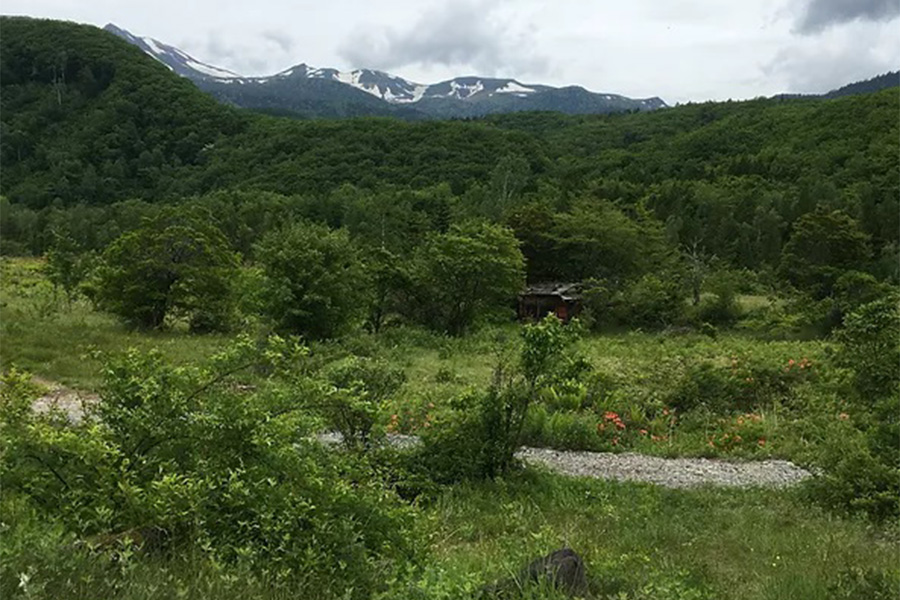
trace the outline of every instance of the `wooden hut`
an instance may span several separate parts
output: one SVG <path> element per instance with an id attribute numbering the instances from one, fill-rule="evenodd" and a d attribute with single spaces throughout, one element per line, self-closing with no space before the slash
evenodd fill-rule
<path id="1" fill-rule="evenodd" d="M 561 321 L 567 322 L 581 311 L 581 284 L 565 283 L 544 283 L 529 286 L 518 295 L 518 319 L 527 321 L 540 320 L 550 313 L 554 313 Z"/>

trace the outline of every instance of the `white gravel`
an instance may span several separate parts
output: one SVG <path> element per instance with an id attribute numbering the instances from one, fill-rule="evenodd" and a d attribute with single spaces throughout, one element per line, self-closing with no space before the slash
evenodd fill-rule
<path id="1" fill-rule="evenodd" d="M 777 488 L 790 486 L 812 476 L 810 472 L 788 461 L 776 460 L 731 462 L 723 460 L 696 458 L 663 458 L 632 453 L 614 453 L 556 450 L 544 448 L 523 447 L 515 455 L 527 464 L 541 467 L 569 476 L 652 483 L 672 488 L 687 488 L 705 485 L 736 487 L 760 486 Z M 97 401 L 97 395 L 78 393 L 56 384 L 38 380 L 50 389 L 34 402 L 35 412 L 46 412 L 54 408 L 61 409 L 74 424 L 81 420 L 86 405 Z M 384 441 L 385 445 L 401 449 L 410 449 L 422 443 L 416 435 L 389 434 Z M 316 435 L 319 441 L 327 445 L 339 445 L 342 441 L 341 435 L 335 431 Z"/>
<path id="2" fill-rule="evenodd" d="M 543 448 L 522 447 L 515 455 L 526 464 L 543 467 L 568 476 L 649 483 L 672 488 L 687 488 L 707 485 L 727 487 L 789 487 L 813 475 L 810 472 L 786 460 L 744 461 L 730 461 L 700 458 L 663 458 L 632 453 L 614 453 L 558 450 Z M 401 449 L 409 449 L 421 444 L 421 439 L 412 435 L 388 434 L 384 441 L 385 445 Z M 338 432 L 320 433 L 316 437 L 320 442 L 331 445 L 341 444 L 342 438 Z"/>
<path id="3" fill-rule="evenodd" d="M 401 450 L 411 449 L 421 444 L 421 440 L 418 436 L 392 433 L 386 435 L 382 443 L 377 444 L 380 446 L 391 447 Z M 338 446 L 343 443 L 343 435 L 339 432 L 323 432 L 315 435 L 315 439 L 319 442 L 327 446 Z"/>
<path id="4" fill-rule="evenodd" d="M 754 486 L 769 487 L 787 487 L 810 477 L 811 473 L 788 461 L 776 460 L 733 462 L 721 460 L 697 458 L 663 458 L 630 453 L 619 454 L 596 452 L 568 451 L 525 447 L 516 454 L 527 464 L 543 466 L 560 473 L 572 476 L 652 483 L 672 488 L 686 488 L 707 485 L 734 487 Z"/>

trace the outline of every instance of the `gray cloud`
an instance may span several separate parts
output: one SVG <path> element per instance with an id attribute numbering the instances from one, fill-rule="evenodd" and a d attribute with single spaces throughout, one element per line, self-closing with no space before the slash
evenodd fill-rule
<path id="1" fill-rule="evenodd" d="M 338 49 L 339 55 L 355 67 L 373 67 L 387 70 L 410 65 L 457 67 L 467 66 L 477 69 L 479 74 L 492 75 L 502 72 L 517 74 L 544 74 L 548 68 L 548 61 L 534 52 L 530 45 L 531 28 L 517 29 L 510 19 L 502 17 L 499 2 L 490 0 L 449 1 L 426 12 L 411 26 L 402 30 L 387 27 L 376 33 L 357 32 L 348 37 Z"/>
<path id="2" fill-rule="evenodd" d="M 797 38 L 790 44 L 780 49 L 768 63 L 761 67 L 766 79 L 782 82 L 785 91 L 804 93 L 823 93 L 842 86 L 846 84 L 897 69 L 897 60 L 900 55 L 900 42 L 895 35 L 872 23 L 857 23 L 847 27 L 825 33 L 821 36 Z"/>
<path id="3" fill-rule="evenodd" d="M 282 31 L 270 30 L 262 32 L 262 36 L 265 40 L 274 44 L 283 52 L 289 52 L 293 47 L 294 42 L 290 35 Z"/>
<path id="4" fill-rule="evenodd" d="M 633 0 L 614 2 L 571 0 L 345 0 L 334 2 L 270 0 L 261 11 L 241 0 L 156 0 L 147 3 L 112 0 L 1 0 L 3 13 L 72 20 L 101 26 L 111 21 L 130 31 L 176 45 L 202 61 L 248 75 L 268 75 L 299 63 L 340 68 L 355 66 L 389 67 L 399 75 L 429 83 L 459 75 L 496 73 L 552 85 L 578 84 L 593 90 L 643 97 L 658 95 L 669 101 L 746 98 L 788 91 L 820 92 L 897 68 L 900 63 L 900 40 L 891 0 L 757 0 L 738 2 L 719 0 Z M 287 52 L 277 39 L 290 37 L 294 43 Z"/>
<path id="5" fill-rule="evenodd" d="M 213 61 L 218 61 L 222 63 L 227 63 L 232 62 L 236 55 L 237 49 L 228 39 L 222 39 L 221 35 L 214 31 L 208 34 L 205 44 L 204 51 L 204 56 Z"/>
<path id="6" fill-rule="evenodd" d="M 900 3 L 896 0 L 807 0 L 797 23 L 796 31 L 806 34 L 819 32 L 831 26 L 858 20 L 865 21 L 889 21 L 900 15 Z"/>
<path id="7" fill-rule="evenodd" d="M 207 33 L 205 39 L 185 41 L 180 47 L 191 50 L 198 59 L 213 65 L 230 69 L 242 75 L 257 74 L 270 74 L 269 59 L 273 57 L 286 57 L 290 61 L 290 53 L 294 42 L 288 35 L 276 30 L 267 30 L 260 33 L 259 37 L 240 39 L 232 37 L 214 30 Z"/>

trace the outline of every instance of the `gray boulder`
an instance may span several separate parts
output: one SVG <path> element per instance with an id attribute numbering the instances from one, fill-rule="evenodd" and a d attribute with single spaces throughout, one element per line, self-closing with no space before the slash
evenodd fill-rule
<path id="1" fill-rule="evenodd" d="M 503 580 L 487 586 L 481 590 L 483 598 L 513 598 L 523 589 L 532 585 L 549 585 L 571 596 L 580 596 L 585 594 L 588 588 L 584 563 L 582 559 L 576 552 L 569 548 L 562 548 L 542 557 L 535 559 L 519 573 L 518 577 Z"/>

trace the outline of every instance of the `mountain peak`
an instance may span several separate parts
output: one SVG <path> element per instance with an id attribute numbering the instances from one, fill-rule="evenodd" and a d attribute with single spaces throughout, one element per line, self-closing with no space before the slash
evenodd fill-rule
<path id="1" fill-rule="evenodd" d="M 315 67 L 301 63 L 270 76 L 260 77 L 245 77 L 231 71 L 203 63 L 179 49 L 149 37 L 139 37 L 111 23 L 103 28 L 137 46 L 178 74 L 194 81 L 198 86 L 224 101 L 241 106 L 271 109 L 296 104 L 296 99 L 285 98 L 290 94 L 302 94 L 313 85 L 321 95 L 324 81 L 345 85 L 391 105 L 415 107 L 437 117 L 470 116 L 526 110 L 547 110 L 572 113 L 601 113 L 628 110 L 653 110 L 667 106 L 660 98 L 635 100 L 614 94 L 597 94 L 578 86 L 558 88 L 546 85 L 523 83 L 511 78 L 495 78 L 467 75 L 432 84 L 422 84 L 379 70 L 363 68 L 347 71 L 326 67 Z M 358 102 L 368 104 L 372 98 L 357 96 Z"/>
<path id="2" fill-rule="evenodd" d="M 119 37 L 140 48 L 146 53 L 165 65 L 177 74 L 192 79 L 229 79 L 242 77 L 240 75 L 229 70 L 210 65 L 196 59 L 176 47 L 161 42 L 153 38 L 137 36 L 128 31 L 109 22 L 103 29 Z"/>

